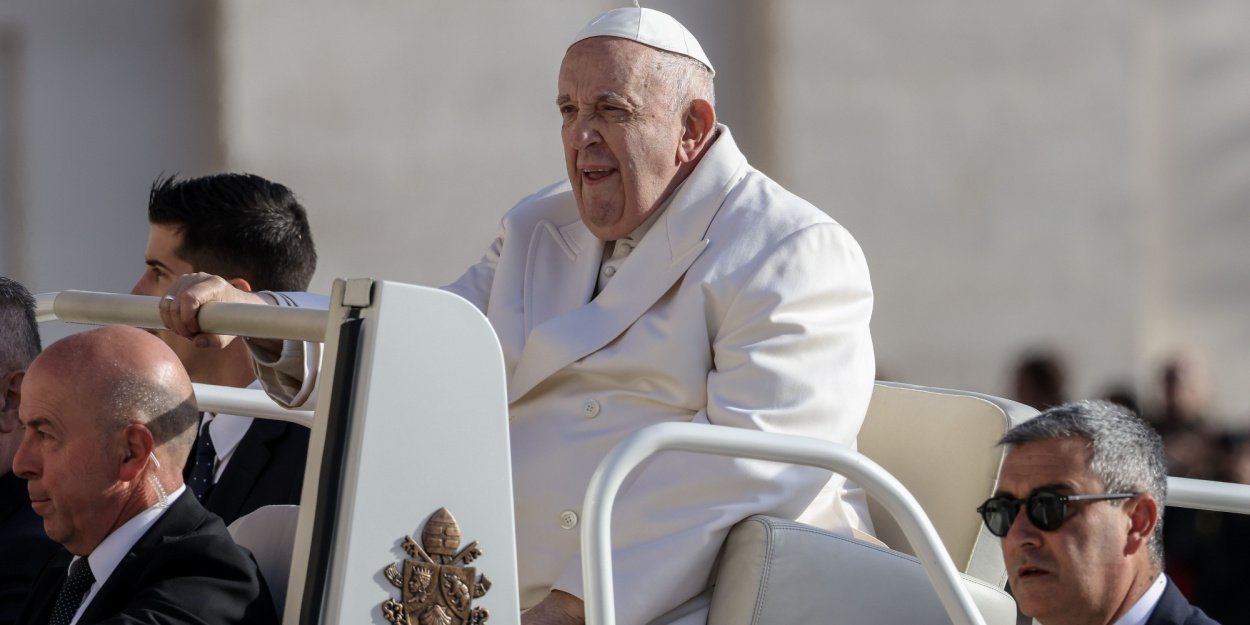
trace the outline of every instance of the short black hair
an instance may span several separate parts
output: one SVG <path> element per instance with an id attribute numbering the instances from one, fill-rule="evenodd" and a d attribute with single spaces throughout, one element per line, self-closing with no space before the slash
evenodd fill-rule
<path id="1" fill-rule="evenodd" d="M 41 350 L 41 345 L 35 313 L 35 300 L 27 289 L 18 282 L 6 277 L 0 276 L 0 374 L 16 370 L 25 369 Z"/>
<path id="2" fill-rule="evenodd" d="M 195 269 L 224 277 L 246 279 L 254 290 L 305 291 L 315 271 L 317 257 L 305 209 L 286 186 L 246 173 L 225 173 L 181 180 L 175 175 L 158 178 L 151 187 L 148 212 L 150 224 L 176 227 L 182 236 L 181 246 L 174 252 Z"/>

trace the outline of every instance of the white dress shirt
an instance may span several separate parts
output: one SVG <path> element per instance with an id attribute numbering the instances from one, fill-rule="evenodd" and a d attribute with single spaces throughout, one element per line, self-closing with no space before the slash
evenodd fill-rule
<path id="1" fill-rule="evenodd" d="M 1161 598 L 1166 586 L 1166 576 L 1161 572 L 1151 585 L 1127 612 L 1111 625 L 1144 625 L 1150 617 Z"/>
<path id="2" fill-rule="evenodd" d="M 214 484 L 220 479 L 234 452 L 252 424 L 255 417 L 226 414 L 204 412 L 203 423 L 208 423 L 208 432 L 216 454 L 214 465 L 213 478 Z M 255 380 L 246 388 L 253 389 L 262 389 L 260 380 Z"/>
<path id="3" fill-rule="evenodd" d="M 86 608 L 126 555 L 137 542 L 163 515 L 170 504 L 183 494 L 186 489 L 185 483 L 168 496 L 165 504 L 157 503 L 136 515 L 111 533 L 87 556 L 89 567 L 95 579 L 71 620 L 69 625 L 75 625 Z M 76 555 L 70 563 L 76 562 L 80 557 Z"/>

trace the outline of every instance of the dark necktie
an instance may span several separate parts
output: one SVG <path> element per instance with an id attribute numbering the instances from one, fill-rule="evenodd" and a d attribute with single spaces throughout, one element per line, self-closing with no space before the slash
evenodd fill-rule
<path id="1" fill-rule="evenodd" d="M 194 461 L 188 485 L 199 501 L 203 501 L 207 496 L 213 484 L 213 472 L 216 459 L 216 454 L 209 431 L 210 422 L 205 422 L 202 426 L 196 444 L 193 457 Z"/>
<path id="2" fill-rule="evenodd" d="M 81 557 L 71 564 L 67 578 L 58 596 L 48 625 L 68 625 L 81 604 L 87 592 L 95 580 L 89 566 L 87 558 Z"/>

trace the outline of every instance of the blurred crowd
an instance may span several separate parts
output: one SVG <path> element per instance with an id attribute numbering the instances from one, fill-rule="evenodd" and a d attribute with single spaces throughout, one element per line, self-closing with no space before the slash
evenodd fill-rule
<path id="1" fill-rule="evenodd" d="M 1142 401 L 1129 384 L 1107 387 L 1101 397 L 1130 408 L 1156 428 L 1164 440 L 1169 476 L 1250 484 L 1250 406 L 1244 418 L 1231 425 L 1211 413 L 1212 378 L 1200 354 L 1186 350 L 1163 360 L 1149 387 L 1142 394 Z M 1250 606 L 1241 597 L 1246 577 L 1240 565 L 1250 559 L 1250 516 L 1168 507 L 1165 516 L 1165 571 L 1192 602 L 1221 623 L 1250 623 Z M 1068 370 L 1062 358 L 1054 351 L 1038 350 L 1023 354 L 1015 364 L 1009 397 L 1041 410 L 1064 403 L 1073 398 L 1068 394 Z"/>

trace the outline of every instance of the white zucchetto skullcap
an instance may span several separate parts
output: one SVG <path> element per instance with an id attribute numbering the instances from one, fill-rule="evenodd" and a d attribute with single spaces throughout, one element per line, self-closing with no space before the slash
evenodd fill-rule
<path id="1" fill-rule="evenodd" d="M 674 18 L 662 12 L 648 8 L 626 7 L 608 11 L 593 19 L 580 31 L 570 46 L 588 38 L 603 36 L 629 39 L 656 48 L 693 58 L 707 67 L 714 76 L 715 70 L 694 35 Z"/>

